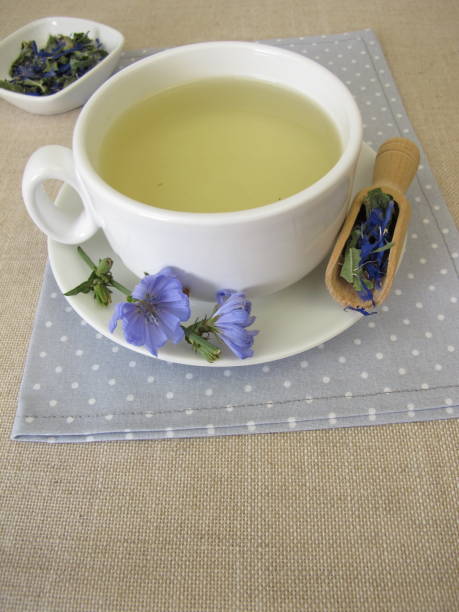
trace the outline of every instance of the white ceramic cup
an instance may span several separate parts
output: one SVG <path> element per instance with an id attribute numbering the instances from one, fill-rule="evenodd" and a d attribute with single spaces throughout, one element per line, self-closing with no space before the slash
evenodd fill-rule
<path id="1" fill-rule="evenodd" d="M 226 288 L 244 291 L 250 296 L 273 293 L 297 281 L 317 266 L 331 248 L 344 218 L 362 142 L 362 126 L 360 114 L 352 95 L 339 79 L 317 63 L 298 54 L 267 45 L 239 42 L 210 42 L 184 46 L 164 51 L 138 62 L 116 74 L 94 93 L 79 115 L 73 134 L 73 150 L 56 145 L 41 147 L 29 158 L 23 177 L 23 197 L 29 213 L 39 228 L 52 239 L 67 244 L 82 244 L 101 227 L 111 246 L 131 271 L 141 278 L 146 271 L 153 274 L 165 266 L 171 266 L 196 298 L 213 299 L 217 289 Z M 114 190 L 97 173 L 97 159 L 101 143 L 107 130 L 121 113 L 137 102 L 161 90 L 199 79 L 226 76 L 257 78 L 295 90 L 318 103 L 335 124 L 342 144 L 342 154 L 335 166 L 322 178 L 304 190 L 283 200 L 252 209 L 225 213 L 197 213 L 160 209 L 136 201 Z M 47 179 L 59 179 L 78 191 L 82 203 L 80 211 L 58 209 L 49 198 L 41 184 Z"/>

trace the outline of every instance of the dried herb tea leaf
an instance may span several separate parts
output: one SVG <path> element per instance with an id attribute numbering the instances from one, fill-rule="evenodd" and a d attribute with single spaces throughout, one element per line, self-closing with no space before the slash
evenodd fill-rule
<path id="1" fill-rule="evenodd" d="M 35 41 L 22 41 L 19 55 L 10 67 L 9 73 L 11 80 L 0 80 L 0 87 L 12 91 L 29 95 L 40 96 L 53 94 L 61 90 L 82 76 L 108 55 L 99 39 L 92 40 L 87 33 L 76 33 L 69 36 L 59 35 L 49 36 L 46 46 L 39 50 Z"/>
<path id="2" fill-rule="evenodd" d="M 346 251 L 341 271 L 341 275 L 348 283 L 353 284 L 354 282 L 354 271 L 358 268 L 360 260 L 360 249 L 349 247 Z"/>
<path id="3" fill-rule="evenodd" d="M 362 300 L 374 303 L 373 296 L 373 290 L 381 288 L 382 282 L 386 274 L 389 252 L 394 243 L 391 241 L 397 216 L 396 204 L 390 194 L 386 194 L 381 189 L 377 188 L 369 191 L 362 203 L 362 207 L 343 251 L 343 261 L 340 273 L 341 277 L 353 286 Z"/>

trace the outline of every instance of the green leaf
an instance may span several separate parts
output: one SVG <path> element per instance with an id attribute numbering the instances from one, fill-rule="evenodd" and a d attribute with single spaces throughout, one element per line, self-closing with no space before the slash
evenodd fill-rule
<path id="1" fill-rule="evenodd" d="M 363 285 L 368 289 L 374 289 L 374 282 L 372 279 L 366 278 L 366 277 L 362 275 L 360 278 L 362 285 Z"/>
<path id="2" fill-rule="evenodd" d="M 22 80 L 23 85 L 26 85 L 32 88 L 38 88 L 41 93 L 44 94 L 46 93 L 47 89 L 43 82 L 43 79 L 37 80 L 27 79 Z"/>
<path id="3" fill-rule="evenodd" d="M 354 289 L 358 292 L 362 291 L 363 288 L 362 281 L 361 277 L 356 275 L 357 276 L 354 276 L 352 283 Z"/>
<path id="4" fill-rule="evenodd" d="M 15 92 L 23 93 L 23 86 L 13 82 L 10 82 L 6 80 L 0 80 L 0 88 Z"/>
<path id="5" fill-rule="evenodd" d="M 358 226 L 353 229 L 349 239 L 348 240 L 347 247 L 356 247 L 358 242 L 361 237 L 361 231 L 360 226 Z"/>
<path id="6" fill-rule="evenodd" d="M 383 210 L 385 210 L 387 206 L 392 199 L 392 196 L 388 194 L 383 192 L 380 188 L 376 188 L 368 192 L 363 201 L 363 203 L 366 209 L 366 217 L 368 218 L 373 208 L 380 208 Z"/>
<path id="7" fill-rule="evenodd" d="M 394 244 L 394 242 L 393 241 L 388 243 L 383 246 L 376 249 L 372 251 L 372 253 L 376 253 L 385 251 L 391 248 Z"/>
<path id="8" fill-rule="evenodd" d="M 358 268 L 360 260 L 360 250 L 354 247 L 350 247 L 346 249 L 344 257 L 344 261 L 340 272 L 340 276 L 345 279 L 348 283 L 353 284 L 354 281 L 355 271 Z"/>
<path id="9" fill-rule="evenodd" d="M 47 43 L 45 47 L 44 46 L 45 51 L 50 52 L 51 52 L 58 42 L 58 37 L 54 35 L 49 35 Z"/>
<path id="10" fill-rule="evenodd" d="M 88 293 L 92 290 L 94 278 L 96 274 L 92 273 L 89 278 L 64 294 L 66 296 L 71 296 L 76 295 L 80 293 Z"/>

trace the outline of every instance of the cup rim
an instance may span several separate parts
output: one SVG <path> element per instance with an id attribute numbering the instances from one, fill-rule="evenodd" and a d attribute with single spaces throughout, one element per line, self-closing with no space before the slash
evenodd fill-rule
<path id="1" fill-rule="evenodd" d="M 357 161 L 361 149 L 363 129 L 360 111 L 350 91 L 337 76 L 317 62 L 301 55 L 293 51 L 262 43 L 235 41 L 211 41 L 184 45 L 163 50 L 136 62 L 120 71 L 107 80 L 91 97 L 83 108 L 77 120 L 73 134 L 73 148 L 78 174 L 84 173 L 100 189 L 104 190 L 111 196 L 116 198 L 116 204 L 124 209 L 128 208 L 144 217 L 176 223 L 208 225 L 225 224 L 256 221 L 283 213 L 300 206 L 306 206 L 332 189 Z M 93 106 L 115 82 L 119 81 L 132 72 L 140 70 L 147 64 L 153 63 L 166 56 L 185 54 L 191 50 L 200 48 L 211 51 L 225 46 L 229 49 L 236 47 L 271 55 L 279 55 L 313 65 L 334 81 L 337 89 L 341 91 L 346 104 L 351 126 L 350 134 L 339 159 L 333 167 L 315 183 L 296 193 L 281 200 L 248 209 L 224 212 L 192 212 L 161 208 L 135 200 L 116 190 L 100 177 L 90 160 L 81 138 L 85 124 L 89 119 Z"/>

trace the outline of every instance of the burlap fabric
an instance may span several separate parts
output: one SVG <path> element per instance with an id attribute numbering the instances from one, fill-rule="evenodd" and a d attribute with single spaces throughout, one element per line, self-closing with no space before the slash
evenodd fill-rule
<path id="1" fill-rule="evenodd" d="M 458 609 L 457 467 L 458 421 L 225 438 L 101 444 L 87 446 L 23 445 L 9 440 L 26 351 L 46 256 L 45 239 L 26 217 L 20 194 L 20 178 L 26 159 L 35 148 L 48 142 L 69 145 L 77 111 L 54 117 L 33 117 L 2 102 L 0 106 L 0 274 L 1 378 L 0 609 L 7 611 L 181 611 L 381 610 L 452 611 Z M 264 0 L 223 2 L 142 0 L 132 4 L 84 0 L 77 5 L 69 0 L 28 3 L 0 1 L 0 36 L 7 34 L 28 21 L 51 14 L 87 17 L 111 24 L 126 34 L 126 48 L 157 47 L 211 39 L 254 39 L 328 33 L 372 27 L 380 39 L 410 117 L 452 213 L 459 224 L 458 174 L 459 132 L 457 127 L 459 6 L 450 1 L 311 2 Z"/>

